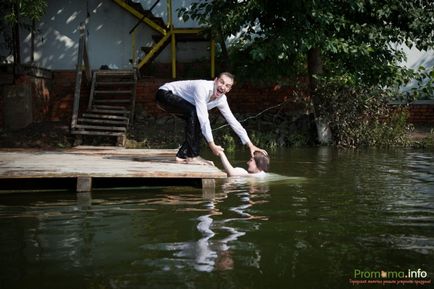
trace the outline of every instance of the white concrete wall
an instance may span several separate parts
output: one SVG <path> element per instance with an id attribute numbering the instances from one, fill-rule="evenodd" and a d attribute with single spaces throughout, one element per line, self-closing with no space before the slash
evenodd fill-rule
<path id="1" fill-rule="evenodd" d="M 416 70 L 416 71 L 420 69 L 425 69 L 425 71 L 432 71 L 434 66 L 434 50 L 431 49 L 426 51 L 426 50 L 421 51 L 414 47 L 410 48 L 404 45 L 400 46 L 397 46 L 397 48 L 403 51 L 407 56 L 407 60 L 399 64 L 402 66 L 410 68 Z M 406 92 L 418 87 L 417 81 L 413 80 L 409 84 L 405 85 L 400 88 L 401 91 Z M 424 99 L 434 99 L 434 95 L 422 95 L 421 97 Z M 425 84 L 429 81 L 426 79 L 423 84 Z"/>
<path id="2" fill-rule="evenodd" d="M 75 69 L 77 61 L 80 23 L 85 21 L 88 14 L 88 49 L 91 68 L 96 69 L 103 65 L 111 65 L 118 68 L 131 68 L 129 61 L 132 56 L 132 43 L 129 31 L 139 20 L 110 0 L 48 0 L 47 12 L 38 27 L 39 31 L 35 42 L 35 61 L 37 65 L 50 69 Z M 209 53 L 207 49 L 209 44 L 205 42 L 197 42 L 193 43 L 177 43 L 177 62 L 189 62 L 199 59 L 208 57 Z M 141 24 L 137 30 L 136 43 L 137 52 L 143 46 L 150 46 L 152 42 L 152 34 L 159 34 L 144 24 Z M 22 49 L 22 63 L 30 63 L 30 32 L 22 31 L 23 42 Z M 194 22 L 183 23 L 178 19 L 176 9 L 190 2 L 186 0 L 179 1 L 174 0 L 174 10 L 173 15 L 175 27 L 198 27 Z M 162 0 L 153 10 L 155 16 L 161 16 L 167 21 L 167 13 L 166 0 Z M 170 47 L 166 48 L 154 61 L 166 63 L 170 62 Z M 149 9 L 156 0 L 143 0 L 145 9 Z"/>

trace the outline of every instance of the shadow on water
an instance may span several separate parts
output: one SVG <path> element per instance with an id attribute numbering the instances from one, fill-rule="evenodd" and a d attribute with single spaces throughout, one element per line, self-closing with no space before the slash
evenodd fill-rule
<path id="1" fill-rule="evenodd" d="M 434 242 L 434 166 L 432 152 L 408 150 L 392 151 L 377 150 L 355 151 L 334 150 L 329 148 L 279 150 L 272 154 L 272 172 L 265 179 L 249 178 L 230 178 L 218 181 L 215 194 L 203 194 L 200 189 L 185 187 L 143 187 L 139 189 L 98 190 L 90 194 L 57 193 L 0 195 L 0 252 L 2 259 L 0 283 L 5 288 L 94 288 L 352 288 L 352 281 L 396 281 L 397 278 L 376 278 L 376 272 L 425 272 L 426 277 L 400 278 L 409 281 L 430 282 L 433 276 Z M 237 164 L 243 165 L 244 151 L 230 157 Z"/>

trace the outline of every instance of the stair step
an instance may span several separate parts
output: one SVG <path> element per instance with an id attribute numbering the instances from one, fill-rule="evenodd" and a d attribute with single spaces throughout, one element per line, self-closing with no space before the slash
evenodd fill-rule
<path id="1" fill-rule="evenodd" d="M 115 110 L 120 109 L 125 109 L 125 107 L 123 106 L 119 106 L 103 105 L 95 105 L 91 107 L 94 109 L 108 109 L 112 110 L 111 109 Z"/>
<path id="2" fill-rule="evenodd" d="M 133 85 L 136 83 L 133 81 L 97 81 L 96 84 L 96 86 L 113 85 Z"/>
<path id="3" fill-rule="evenodd" d="M 106 76 L 110 75 L 111 76 L 115 76 L 120 75 L 118 76 L 134 75 L 134 70 L 97 70 L 96 72 L 97 76 L 100 75 Z"/>
<path id="4" fill-rule="evenodd" d="M 132 92 L 132 90 L 94 90 L 95 94 L 131 94 Z"/>
<path id="5" fill-rule="evenodd" d="M 85 118 L 91 118 L 104 119 L 121 120 L 129 120 L 129 118 L 128 117 L 112 115 L 92 114 L 94 113 L 83 113 L 83 115 L 81 115 Z"/>
<path id="6" fill-rule="evenodd" d="M 103 104 L 110 103 L 129 103 L 132 101 L 129 99 L 94 99 L 93 102 L 96 103 L 105 103 Z"/>
<path id="7" fill-rule="evenodd" d="M 81 125 L 77 125 L 73 128 L 76 130 L 78 129 L 91 130 L 97 130 L 108 131 L 112 131 L 125 132 L 127 128 L 123 127 L 111 126 L 93 125 L 83 125 L 79 124 Z"/>
<path id="8" fill-rule="evenodd" d="M 80 130 L 71 130 L 71 134 L 80 135 L 91 135 L 108 136 L 125 136 L 125 133 L 119 132 L 108 132 L 98 131 Z"/>
<path id="9" fill-rule="evenodd" d="M 111 120 L 103 119 L 85 118 L 78 118 L 77 121 L 79 123 L 94 123 L 99 124 L 116 125 L 120 125 L 120 126 L 124 125 L 128 125 L 128 121 L 126 120 Z"/>
<path id="10" fill-rule="evenodd" d="M 119 110 L 103 109 L 92 109 L 87 111 L 87 112 L 92 113 L 102 113 L 115 114 L 128 115 L 130 112 L 124 109 L 123 110 Z"/>

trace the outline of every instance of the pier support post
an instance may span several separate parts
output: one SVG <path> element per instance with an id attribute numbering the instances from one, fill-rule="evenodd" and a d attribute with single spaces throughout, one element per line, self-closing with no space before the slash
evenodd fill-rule
<path id="1" fill-rule="evenodd" d="M 203 195 L 210 195 L 215 193 L 215 180 L 213 179 L 202 179 L 202 189 Z"/>
<path id="2" fill-rule="evenodd" d="M 77 182 L 76 191 L 79 193 L 87 192 L 91 192 L 92 186 L 92 178 L 90 177 L 84 176 L 86 177 L 77 177 Z"/>
<path id="3" fill-rule="evenodd" d="M 87 209 L 85 208 L 90 208 L 92 203 L 92 193 L 90 192 L 77 192 L 76 194 L 77 200 L 77 204 L 80 208 Z"/>

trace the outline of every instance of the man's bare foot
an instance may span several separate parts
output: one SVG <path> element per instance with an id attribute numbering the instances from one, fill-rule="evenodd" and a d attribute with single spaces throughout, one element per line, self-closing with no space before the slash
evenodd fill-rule
<path id="1" fill-rule="evenodd" d="M 192 164 L 209 165 L 214 166 L 214 164 L 213 162 L 202 158 L 203 157 L 198 156 L 197 157 L 189 158 L 187 158 L 187 162 L 188 164 Z"/>
<path id="2" fill-rule="evenodd" d="M 176 162 L 179 163 L 187 163 L 187 159 L 183 159 L 183 158 L 176 157 Z"/>

